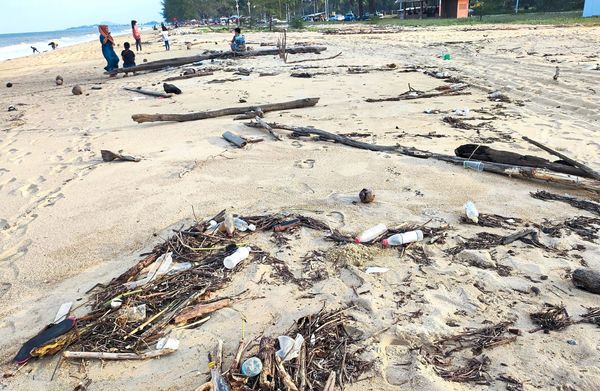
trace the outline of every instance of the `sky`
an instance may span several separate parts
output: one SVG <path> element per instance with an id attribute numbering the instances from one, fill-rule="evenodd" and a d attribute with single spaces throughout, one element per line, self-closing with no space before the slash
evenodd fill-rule
<path id="1" fill-rule="evenodd" d="M 113 22 L 119 24 L 128 24 L 133 18 L 141 23 L 162 20 L 161 10 L 162 12 L 161 0 L 0 0 L 0 34 L 59 30 L 84 25 L 92 25 L 104 21 Z"/>

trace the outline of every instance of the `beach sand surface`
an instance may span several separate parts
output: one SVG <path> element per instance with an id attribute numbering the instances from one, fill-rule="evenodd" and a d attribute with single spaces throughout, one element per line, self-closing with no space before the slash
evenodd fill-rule
<path id="1" fill-rule="evenodd" d="M 495 25 L 472 27 L 406 28 L 394 34 L 325 35 L 319 32 L 288 32 L 288 47 L 300 42 L 328 46 L 322 57 L 343 53 L 332 60 L 287 64 L 272 56 L 207 62 L 197 68 L 214 67 L 214 75 L 173 82 L 184 92 L 169 99 L 157 99 L 122 90 L 124 86 L 160 90 L 165 77 L 180 75 L 180 68 L 113 78 L 103 75 L 104 61 L 97 41 L 0 63 L 0 345 L 6 374 L 15 374 L 0 381 L 10 389 L 71 390 L 86 374 L 93 382 L 89 389 L 168 390 L 193 389 L 207 380 L 207 354 L 219 337 L 225 341 L 225 362 L 230 362 L 238 345 L 243 316 L 247 339 L 284 333 L 298 318 L 321 310 L 348 307 L 367 359 L 374 360 L 374 368 L 346 390 L 438 390 L 507 389 L 499 375 L 512 376 L 524 383 L 524 389 L 596 390 L 600 381 L 600 329 L 590 324 L 574 324 L 561 331 L 528 333 L 536 327 L 528 317 L 546 303 L 563 304 L 576 321 L 587 307 L 600 307 L 600 296 L 574 288 L 569 273 L 583 264 L 600 270 L 600 242 L 567 232 L 559 239 L 540 233 L 540 240 L 555 252 L 517 242 L 489 250 L 493 263 L 511 268 L 508 276 L 469 265 L 443 251 L 482 231 L 506 235 L 513 230 L 462 224 L 463 204 L 471 199 L 482 213 L 523 219 L 523 226 L 594 215 L 562 203 L 536 200 L 529 193 L 540 190 L 598 200 L 589 192 L 469 170 L 442 162 L 356 149 L 328 142 L 287 138 L 275 142 L 264 132 L 227 117 L 188 122 L 136 123 L 130 117 L 136 113 L 187 113 L 241 105 L 258 105 L 308 97 L 320 97 L 316 107 L 267 113 L 264 120 L 299 126 L 311 126 L 337 133 L 368 133 L 361 141 L 387 145 L 399 144 L 451 155 L 460 144 L 475 143 L 556 160 L 520 138 L 526 135 L 600 170 L 600 71 L 591 69 L 599 62 L 600 28 L 578 27 Z M 330 277 L 303 292 L 298 286 L 270 281 L 268 265 L 245 264 L 220 294 L 229 295 L 248 289 L 253 299 L 216 312 L 201 328 L 176 332 L 182 347 L 171 356 L 139 362 L 63 363 L 50 381 L 59 356 L 31 362 L 17 371 L 10 361 L 23 342 L 50 323 L 62 302 L 85 303 L 88 289 L 114 278 L 134 264 L 141 254 L 170 236 L 173 229 L 214 215 L 223 209 L 247 215 L 287 211 L 319 218 L 346 234 L 355 234 L 376 223 L 451 225 L 445 244 L 420 244 L 427 259 L 416 260 L 391 249 L 378 249 L 358 263 L 331 270 Z M 515 342 L 484 351 L 491 361 L 489 386 L 444 381 L 419 355 L 419 347 L 442 336 L 507 320 L 524 332 Z M 183 30 L 171 34 L 172 51 L 166 52 L 151 31 L 144 35 L 144 51 L 137 54 L 137 63 L 227 49 L 230 33 L 195 33 Z M 299 277 L 302 273 L 301 258 L 312 250 L 331 251 L 333 244 L 322 239 L 322 233 L 302 229 L 290 237 L 289 248 L 277 246 L 266 233 L 257 234 L 256 243 L 287 263 Z M 372 103 L 364 99 L 396 96 L 412 88 L 423 91 L 449 84 L 420 72 L 401 72 L 410 65 L 448 74 L 468 84 L 470 95 Z M 441 120 L 455 109 L 469 109 L 470 124 L 489 123 L 473 129 L 454 128 Z M 220 136 L 227 130 L 246 136 L 264 137 L 265 141 L 237 150 Z M 101 148 L 139 156 L 141 162 L 101 162 Z M 247 33 L 248 45 L 260 51 L 259 42 L 277 42 L 279 33 Z M 377 202 L 365 206 L 357 202 L 360 189 L 373 188 Z M 513 103 L 490 102 L 486 95 L 498 89 L 510 97 Z M 353 75 L 347 67 L 384 68 L 393 63 L 397 68 Z M 367 266 L 387 267 L 387 274 L 365 274 Z M 310 79 L 289 77 L 294 71 L 318 73 Z M 253 70 L 249 77 L 232 74 L 238 66 Z M 85 93 L 77 97 L 70 92 L 77 83 Z M 316 58 L 311 54 L 289 56 L 289 60 Z M 64 77 L 64 86 L 55 86 L 56 75 Z M 556 65 L 561 69 L 558 81 L 553 81 Z M 115 37 L 120 49 L 127 37 Z M 278 75 L 259 77 L 259 72 L 274 72 Z M 426 114 L 427 108 L 449 113 Z M 449 62 L 439 56 L 450 52 Z M 195 43 L 186 51 L 185 41 Z"/>

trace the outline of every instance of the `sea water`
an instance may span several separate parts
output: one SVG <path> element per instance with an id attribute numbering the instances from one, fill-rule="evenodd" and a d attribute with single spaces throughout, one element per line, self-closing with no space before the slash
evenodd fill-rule
<path id="1" fill-rule="evenodd" d="M 20 57 L 32 55 L 31 45 L 35 47 L 41 52 L 52 51 L 51 47 L 47 45 L 52 41 L 58 44 L 57 51 L 64 47 L 99 39 L 99 35 L 97 26 L 82 26 L 64 30 L 39 32 L 0 34 L 0 61 Z M 113 36 L 129 32 L 131 27 L 128 25 L 114 25 L 109 27 Z"/>

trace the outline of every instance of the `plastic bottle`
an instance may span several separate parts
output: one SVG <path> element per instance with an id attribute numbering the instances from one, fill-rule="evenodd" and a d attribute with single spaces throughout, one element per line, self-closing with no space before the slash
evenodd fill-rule
<path id="1" fill-rule="evenodd" d="M 465 211 L 467 218 L 474 222 L 476 225 L 478 222 L 479 213 L 476 208 L 475 204 L 471 201 L 467 201 L 464 206 Z"/>
<path id="2" fill-rule="evenodd" d="M 479 161 L 471 161 L 467 160 L 463 162 L 463 166 L 466 168 L 468 168 L 472 169 L 476 171 L 482 172 L 484 169 L 484 163 Z"/>
<path id="3" fill-rule="evenodd" d="M 388 238 L 383 240 L 382 243 L 384 247 L 393 246 L 397 246 L 409 243 L 423 240 L 423 232 L 420 230 L 408 231 L 410 232 L 401 233 L 393 235 Z"/>
<path id="4" fill-rule="evenodd" d="M 220 373 L 214 362 L 210 362 L 209 367 L 211 371 L 211 377 L 212 391 L 231 391 L 230 386 L 224 377 Z"/>
<path id="5" fill-rule="evenodd" d="M 254 224 L 249 224 L 245 221 L 239 218 L 234 218 L 233 221 L 235 228 L 240 231 L 243 232 L 248 230 L 253 231 L 257 228 Z"/>
<path id="6" fill-rule="evenodd" d="M 260 359 L 256 357 L 251 357 L 244 361 L 241 367 L 241 373 L 248 377 L 253 377 L 259 375 L 261 372 L 263 367 L 262 363 Z"/>
<path id="7" fill-rule="evenodd" d="M 355 239 L 355 243 L 363 243 L 371 241 L 379 236 L 383 234 L 387 231 L 387 227 L 383 224 L 379 224 L 375 226 L 368 229 L 363 232 L 358 236 Z"/>
<path id="8" fill-rule="evenodd" d="M 223 222 L 220 227 L 222 232 L 224 231 L 229 237 L 233 236 L 235 229 L 234 221 L 233 217 L 231 213 L 225 213 L 224 219 Z"/>
<path id="9" fill-rule="evenodd" d="M 251 248 L 249 247 L 239 247 L 234 253 L 224 258 L 223 265 L 228 269 L 232 269 L 238 264 L 242 261 L 249 256 Z"/>
<path id="10" fill-rule="evenodd" d="M 219 226 L 219 224 L 214 220 L 210 220 L 209 223 L 208 228 L 207 226 L 206 231 L 209 234 L 215 233 L 213 232 L 216 231 Z"/>

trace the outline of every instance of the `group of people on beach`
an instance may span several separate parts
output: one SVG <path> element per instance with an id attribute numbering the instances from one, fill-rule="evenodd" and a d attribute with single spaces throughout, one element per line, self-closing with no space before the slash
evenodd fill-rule
<path id="1" fill-rule="evenodd" d="M 100 39 L 103 55 L 107 62 L 107 66 L 103 68 L 113 76 L 115 75 L 114 71 L 118 69 L 119 59 L 114 49 L 115 42 L 110 32 L 108 25 L 98 25 L 100 35 Z M 230 45 L 231 50 L 235 52 L 241 52 L 246 51 L 245 37 L 241 33 L 241 29 L 238 27 L 234 29 L 234 35 Z M 121 53 L 121 57 L 123 61 L 123 68 L 136 67 L 135 58 L 135 53 L 131 50 L 131 46 L 129 42 L 124 42 L 124 49 Z M 131 21 L 132 34 L 135 41 L 136 51 L 142 51 L 141 33 L 136 20 Z M 161 22 L 161 37 L 165 46 L 165 50 L 170 51 L 170 46 L 168 28 Z"/>

